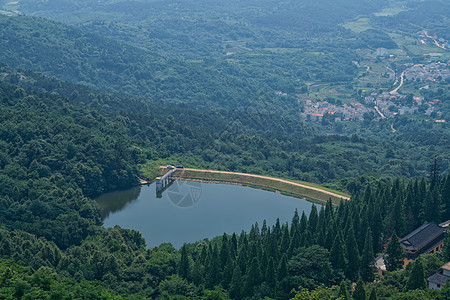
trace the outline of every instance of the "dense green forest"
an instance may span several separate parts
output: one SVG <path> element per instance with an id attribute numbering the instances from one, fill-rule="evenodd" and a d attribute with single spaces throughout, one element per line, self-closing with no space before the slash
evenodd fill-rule
<path id="1" fill-rule="evenodd" d="M 423 256 L 403 270 L 396 266 L 401 257 L 394 254 L 396 236 L 404 236 L 425 222 L 450 220 L 450 81 L 429 82 L 426 89 L 421 82 L 406 82 L 409 93 L 402 102 L 417 96 L 439 100 L 440 122 L 435 122 L 437 116 L 414 114 L 373 121 L 373 115 L 358 123 L 328 121 L 326 117 L 319 123 L 300 121 L 301 100 L 315 97 L 335 103 L 363 102 L 366 94 L 389 91 L 392 85 L 369 80 L 367 85 L 360 84 L 371 68 L 386 73 L 386 65 L 398 73 L 406 70 L 406 63 L 430 63 L 448 57 L 445 50 L 418 45 L 417 32 L 422 29 L 448 40 L 449 4 L 442 0 L 417 1 L 331 0 L 278 2 L 273 0 L 216 1 L 129 1 L 113 0 L 35 1 L 23 0 L 19 3 L 0 1 L 3 9 L 19 10 L 23 15 L 10 17 L 0 13 L 0 196 L 0 299 L 291 299 L 449 299 L 450 286 L 440 291 L 425 290 L 424 279 L 450 259 L 450 238 L 441 253 Z M 249 230 L 184 245 L 180 250 L 167 243 L 150 249 L 139 232 L 118 227 L 103 229 L 100 209 L 93 199 L 104 192 L 136 186 L 144 168 L 161 161 L 178 162 L 184 166 L 260 174 L 312 182 L 351 193 L 352 199 L 335 207 L 330 202 L 319 208 L 313 205 L 309 216 L 295 210 L 290 224 L 256 224 Z M 385 252 L 389 260 L 387 276 L 381 277 L 374 271 L 375 256 Z M 381 47 L 393 52 L 393 58 L 377 57 L 376 50 Z M 382 247 L 393 236 L 386 249 Z"/>
<path id="2" fill-rule="evenodd" d="M 352 200 L 335 209 L 329 204 L 322 210 L 313 209 L 309 217 L 295 215 L 291 224 L 277 224 L 272 227 L 255 225 L 251 232 L 186 246 L 179 251 L 168 245 L 146 250 L 144 240 L 138 232 L 116 228 L 107 230 L 100 227 L 100 212 L 89 196 L 121 187 L 113 184 L 131 185 L 136 179 L 137 163 L 174 154 L 187 155 L 179 149 L 163 148 L 162 140 L 182 134 L 198 141 L 210 142 L 216 135 L 204 131 L 207 122 L 218 123 L 199 114 L 195 108 L 189 111 L 170 105 L 173 110 L 169 115 L 183 111 L 187 114 L 181 119 L 192 125 L 182 125 L 155 108 L 153 116 L 151 102 L 146 106 L 137 98 L 133 102 L 148 110 L 144 116 L 122 105 L 124 95 L 104 94 L 29 72 L 21 72 L 3 65 L 2 72 L 10 74 L 1 82 L 2 116 L 2 207 L 2 229 L 1 254 L 5 258 L 21 261 L 31 268 L 18 283 L 12 283 L 5 293 L 35 293 L 39 286 L 32 282 L 32 275 L 43 267 L 50 268 L 43 271 L 53 274 L 50 281 L 56 286 L 63 284 L 79 285 L 66 278 L 73 278 L 87 289 L 93 289 L 98 293 L 138 294 L 150 297 L 166 294 L 199 297 L 212 294 L 240 298 L 247 295 L 268 296 L 284 299 L 291 296 L 290 289 L 300 286 L 313 290 L 323 284 L 327 286 L 338 284 L 344 279 L 355 280 L 358 273 L 369 282 L 372 271 L 363 272 L 363 264 L 355 270 L 349 270 L 354 265 L 348 263 L 354 252 L 363 257 L 365 252 L 368 266 L 372 266 L 375 253 L 381 251 L 381 244 L 394 230 L 402 236 L 426 220 L 442 221 L 448 218 L 449 177 L 440 177 L 428 184 L 424 180 L 407 183 L 397 180 L 391 183 L 387 181 L 371 188 L 362 188 L 368 180 L 349 183 L 347 187 L 356 193 Z M 345 141 L 363 146 L 366 142 L 356 137 L 348 138 L 339 137 L 331 138 L 312 137 L 311 144 Z M 338 243 L 353 230 L 357 244 L 343 246 Z M 308 261 L 319 261 L 324 263 L 315 267 L 320 274 L 310 273 L 303 265 Z M 401 280 L 396 289 L 384 287 L 383 293 L 396 293 L 403 290 Z M 285 274 L 272 278 L 266 278 L 267 272 L 262 266 L 275 268 L 268 274 Z M 221 131 L 220 139 L 231 144 L 231 136 Z M 100 280 L 103 286 L 114 291 L 103 290 L 92 280 Z M 232 287 L 232 282 L 240 282 L 243 286 Z M 161 130 L 146 131 L 153 127 Z M 47 291 L 55 292 L 52 285 Z M 216 288 L 220 284 L 226 291 Z M 436 261 L 432 271 L 438 267 Z M 80 92 L 74 94 L 74 87 Z M 266 141 L 262 135 L 260 142 Z M 248 272 L 256 272 L 255 277 Z"/>

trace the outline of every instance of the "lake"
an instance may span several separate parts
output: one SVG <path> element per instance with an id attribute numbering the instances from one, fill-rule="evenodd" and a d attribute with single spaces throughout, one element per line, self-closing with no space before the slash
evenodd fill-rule
<path id="1" fill-rule="evenodd" d="M 102 208 L 102 216 L 105 228 L 109 228 L 118 225 L 123 228 L 139 230 L 150 248 L 168 242 L 179 248 L 184 244 L 212 238 L 221 235 L 225 232 L 231 235 L 234 231 L 238 234 L 243 230 L 249 232 L 252 225 L 258 222 L 260 229 L 264 219 L 270 227 L 275 224 L 277 217 L 281 223 L 290 222 L 297 208 L 301 216 L 302 210 L 309 216 L 312 204 L 305 200 L 287 196 L 272 192 L 242 186 L 188 181 L 175 181 L 157 198 L 155 184 L 147 186 L 137 187 L 124 191 L 119 191 L 103 194 L 96 200 Z"/>

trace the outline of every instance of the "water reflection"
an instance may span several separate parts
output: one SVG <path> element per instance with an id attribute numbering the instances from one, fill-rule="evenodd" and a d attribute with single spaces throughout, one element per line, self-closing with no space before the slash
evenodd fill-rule
<path id="1" fill-rule="evenodd" d="M 126 205 L 138 199 L 141 192 L 141 187 L 137 186 L 127 190 L 118 191 L 106 193 L 97 198 L 97 202 L 100 206 L 102 210 L 102 220 L 108 218 L 110 214 L 120 211 L 125 208 Z"/>
<path id="2" fill-rule="evenodd" d="M 225 232 L 230 234 L 234 232 L 239 233 L 243 230 L 248 232 L 253 224 L 257 222 L 261 225 L 264 219 L 268 225 L 274 225 L 278 217 L 282 223 L 291 221 L 295 210 L 309 214 L 312 204 L 304 200 L 286 196 L 275 193 L 242 186 L 181 181 L 176 181 L 164 191 L 161 198 L 157 197 L 155 184 L 102 195 L 98 200 L 99 205 L 103 208 L 103 218 L 104 226 L 108 228 L 118 225 L 123 228 L 139 230 L 150 247 L 156 246 L 166 242 L 171 242 L 177 249 L 185 243 L 193 242 L 221 235 Z"/>

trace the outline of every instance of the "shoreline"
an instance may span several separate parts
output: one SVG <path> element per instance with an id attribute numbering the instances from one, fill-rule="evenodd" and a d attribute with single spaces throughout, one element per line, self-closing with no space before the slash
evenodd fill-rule
<path id="1" fill-rule="evenodd" d="M 350 200 L 350 197 L 341 192 L 329 189 L 312 184 L 299 182 L 273 177 L 251 174 L 212 170 L 207 170 L 187 168 L 180 169 L 174 175 L 174 179 L 181 180 L 227 184 L 245 186 L 270 191 L 297 198 L 304 199 L 310 202 L 324 204 L 331 198 L 333 204 L 337 205 L 342 201 Z M 161 175 L 167 170 L 163 165 L 158 169 Z M 155 180 L 141 181 L 141 185 L 150 184 Z"/>

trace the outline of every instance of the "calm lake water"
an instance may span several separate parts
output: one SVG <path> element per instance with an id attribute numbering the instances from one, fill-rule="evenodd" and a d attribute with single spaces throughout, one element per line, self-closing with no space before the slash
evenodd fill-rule
<path id="1" fill-rule="evenodd" d="M 242 186 L 184 181 L 175 181 L 157 198 L 155 184 L 149 186 L 137 187 L 124 191 L 119 191 L 105 194 L 101 196 L 97 200 L 101 207 L 104 226 L 108 228 L 118 225 L 123 228 L 139 230 L 146 240 L 148 246 L 153 247 L 169 241 L 178 249 L 185 243 L 200 241 L 206 238 L 210 239 L 224 233 L 230 234 L 234 232 L 239 233 L 243 230 L 249 232 L 252 224 L 259 223 L 260 229 L 264 219 L 270 227 L 275 224 L 276 218 L 280 218 L 281 223 L 290 222 L 296 207 L 301 215 L 302 210 L 308 215 L 313 204 L 304 200 L 275 193 Z"/>

